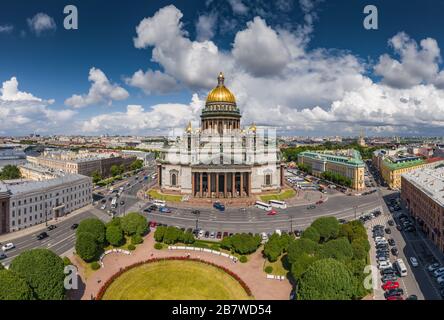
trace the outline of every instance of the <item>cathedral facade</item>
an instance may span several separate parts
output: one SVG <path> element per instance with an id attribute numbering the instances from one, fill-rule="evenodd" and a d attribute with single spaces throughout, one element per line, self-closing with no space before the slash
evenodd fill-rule
<path id="1" fill-rule="evenodd" d="M 241 114 L 233 94 L 225 87 L 223 74 L 218 75 L 218 84 L 208 95 L 205 106 L 201 114 L 201 124 L 199 129 L 193 129 L 190 123 L 183 134 L 177 141 L 162 152 L 157 163 L 158 186 L 162 192 L 178 193 L 196 198 L 243 198 L 266 192 L 279 191 L 283 185 L 283 170 L 278 149 L 275 130 L 270 128 L 260 128 L 253 124 L 246 129 L 241 127 Z"/>

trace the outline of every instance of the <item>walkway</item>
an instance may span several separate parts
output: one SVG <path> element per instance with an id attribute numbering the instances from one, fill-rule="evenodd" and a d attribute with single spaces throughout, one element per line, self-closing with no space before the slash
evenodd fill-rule
<path id="1" fill-rule="evenodd" d="M 104 267 L 93 273 L 86 280 L 84 275 L 83 268 L 79 267 L 80 277 L 87 287 L 79 286 L 84 289 L 83 293 L 78 293 L 83 300 L 87 300 L 96 295 L 101 287 L 111 276 L 119 271 L 119 269 L 143 260 L 155 258 L 181 256 L 185 256 L 189 253 L 191 258 L 200 258 L 227 268 L 237 274 L 250 288 L 256 300 L 288 300 L 292 288 L 288 280 L 281 281 L 266 279 L 266 275 L 263 271 L 263 260 L 260 250 L 250 256 L 248 263 L 233 262 L 228 258 L 204 252 L 161 250 L 154 249 L 154 244 L 153 233 L 150 233 L 145 239 L 144 243 L 138 246 L 136 250 L 129 256 L 121 254 L 112 254 L 108 255 L 103 259 Z M 73 263 L 76 263 L 76 259 L 72 258 Z"/>

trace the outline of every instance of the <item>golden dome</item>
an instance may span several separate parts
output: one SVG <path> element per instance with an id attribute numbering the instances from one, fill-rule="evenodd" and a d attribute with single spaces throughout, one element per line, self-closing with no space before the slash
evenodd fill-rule
<path id="1" fill-rule="evenodd" d="M 191 133 L 192 131 L 192 126 L 191 121 L 190 121 L 186 129 L 187 134 L 188 133 Z"/>
<path id="2" fill-rule="evenodd" d="M 254 132 L 258 129 L 257 128 L 254 122 L 253 122 L 249 129 L 251 129 L 249 130 Z"/>
<path id="3" fill-rule="evenodd" d="M 222 72 L 221 72 L 218 77 L 218 86 L 213 89 L 209 94 L 206 101 L 207 103 L 220 102 L 236 103 L 235 98 L 235 97 L 224 85 L 224 76 Z"/>

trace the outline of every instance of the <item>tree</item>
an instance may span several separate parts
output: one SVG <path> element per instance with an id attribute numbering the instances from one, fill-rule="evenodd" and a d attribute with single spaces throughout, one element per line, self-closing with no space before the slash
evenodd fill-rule
<path id="1" fill-rule="evenodd" d="M 148 223 L 145 217 L 142 215 L 136 212 L 131 212 L 124 216 L 121 220 L 121 225 L 122 229 L 126 235 L 131 236 L 136 234 L 142 236 L 148 231 Z"/>
<path id="2" fill-rule="evenodd" d="M 75 248 L 77 253 L 83 260 L 87 262 L 91 261 L 99 255 L 100 249 L 100 248 L 96 240 L 96 237 L 92 234 L 88 232 L 83 232 L 78 234 L 77 235 L 76 244 Z"/>
<path id="3" fill-rule="evenodd" d="M 359 238 L 354 240 L 351 244 L 353 255 L 353 259 L 359 260 L 363 260 L 366 259 L 369 250 L 370 245 L 367 239 L 366 239 Z"/>
<path id="4" fill-rule="evenodd" d="M 267 242 L 264 246 L 264 254 L 268 259 L 271 262 L 277 261 L 277 260 L 284 251 L 287 251 L 287 249 L 291 240 L 291 237 L 287 234 L 289 233 L 285 233 L 280 236 L 276 233 L 272 234 Z"/>
<path id="5" fill-rule="evenodd" d="M 99 246 L 103 246 L 105 244 L 106 236 L 106 229 L 105 225 L 100 219 L 94 218 L 91 218 L 81 221 L 76 231 L 77 237 L 82 233 L 89 233 L 94 236 L 95 240 Z"/>
<path id="6" fill-rule="evenodd" d="M 102 176 L 99 171 L 95 170 L 97 171 L 95 171 L 92 173 L 92 177 L 93 183 L 96 183 L 102 180 Z"/>
<path id="7" fill-rule="evenodd" d="M 27 282 L 33 292 L 33 296 L 39 300 L 61 300 L 65 298 L 64 277 L 65 279 L 63 259 L 48 249 L 31 249 L 23 252 L 13 260 L 10 266 L 10 270 L 15 272 Z"/>
<path id="8" fill-rule="evenodd" d="M 355 295 L 356 283 L 349 269 L 342 263 L 333 259 L 329 258 L 327 259 L 323 259 L 313 262 L 307 270 L 302 276 L 299 283 L 298 298 L 301 300 L 351 300 Z"/>
<path id="9" fill-rule="evenodd" d="M 164 235 L 166 230 L 166 227 L 164 226 L 161 226 L 157 227 L 155 232 L 154 234 L 154 238 L 156 242 L 162 242 L 163 240 Z"/>
<path id="10" fill-rule="evenodd" d="M 119 166 L 115 165 L 112 165 L 110 169 L 110 172 L 113 177 L 115 177 L 119 175 L 120 174 L 120 170 Z"/>
<path id="11" fill-rule="evenodd" d="M 287 257 L 289 263 L 294 264 L 300 255 L 304 254 L 304 253 L 310 256 L 314 256 L 318 253 L 319 249 L 319 245 L 315 242 L 309 239 L 303 238 L 294 241 L 290 243 L 289 248 L 288 246 Z"/>
<path id="12" fill-rule="evenodd" d="M 0 300 L 30 300 L 34 297 L 31 289 L 27 283 L 25 279 L 22 278 L 14 272 L 9 270 L 0 270 Z"/>
<path id="13" fill-rule="evenodd" d="M 175 227 L 170 226 L 168 227 L 167 227 L 163 237 L 163 242 L 167 244 L 173 244 L 177 242 L 182 241 L 183 237 L 183 231 Z"/>
<path id="14" fill-rule="evenodd" d="M 193 233 L 189 232 L 184 232 L 183 238 L 183 242 L 186 244 L 191 244 L 195 242 L 195 239 Z"/>
<path id="15" fill-rule="evenodd" d="M 111 225 L 106 228 L 106 238 L 109 243 L 114 246 L 120 246 L 122 243 L 124 238 L 123 236 L 123 232 L 120 226 L 115 225 Z"/>
<path id="16" fill-rule="evenodd" d="M 7 165 L 3 167 L 3 168 L 0 172 L 0 180 L 7 180 L 18 179 L 22 176 L 18 167 L 14 165 Z"/>
<path id="17" fill-rule="evenodd" d="M 121 217 L 114 217 L 106 224 L 106 228 L 108 228 L 110 226 L 117 226 L 121 227 Z"/>
<path id="18" fill-rule="evenodd" d="M 294 279 L 297 280 L 301 279 L 302 275 L 306 272 L 310 265 L 319 259 L 319 257 L 318 256 L 310 255 L 306 253 L 302 253 L 293 259 L 293 264 L 291 264 L 291 273 Z"/>
<path id="19" fill-rule="evenodd" d="M 304 230 L 301 236 L 301 238 L 311 240 L 317 243 L 320 241 L 320 235 L 318 231 L 313 227 L 311 226 Z"/>
<path id="20" fill-rule="evenodd" d="M 338 235 L 339 233 L 339 229 L 340 225 L 338 221 L 335 217 L 323 217 L 316 219 L 310 226 L 314 228 L 319 232 L 320 236 L 322 242 L 325 242 L 331 239 L 335 239 Z"/>
<path id="21" fill-rule="evenodd" d="M 353 255 L 353 249 L 351 245 L 346 238 L 339 238 L 337 239 L 331 240 L 325 243 L 321 246 L 320 255 L 323 258 L 331 258 L 345 262 L 352 259 Z"/>
<path id="22" fill-rule="evenodd" d="M 249 254 L 255 252 L 259 246 L 261 242 L 261 238 L 258 234 L 254 236 L 249 234 L 243 233 L 240 234 L 234 234 L 234 235 L 230 237 L 231 248 L 236 252 L 240 254 Z"/>
<path id="23" fill-rule="evenodd" d="M 130 168 L 130 169 L 134 171 L 139 169 L 143 168 L 143 160 L 139 159 L 135 160 L 135 161 L 131 163 Z"/>

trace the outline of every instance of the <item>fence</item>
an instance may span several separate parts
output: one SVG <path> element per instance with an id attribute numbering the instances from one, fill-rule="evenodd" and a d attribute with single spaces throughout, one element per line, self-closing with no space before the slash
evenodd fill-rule
<path id="1" fill-rule="evenodd" d="M 105 251 L 100 257 L 99 262 L 102 268 L 104 267 L 103 261 L 102 261 L 105 256 L 112 253 L 122 253 L 127 255 L 131 255 L 131 252 L 126 250 L 120 249 L 110 249 L 112 250 Z"/>
<path id="2" fill-rule="evenodd" d="M 286 279 L 286 277 L 285 276 L 273 275 L 266 275 L 266 278 L 269 279 L 279 280 L 281 281 Z"/>
<path id="3" fill-rule="evenodd" d="M 221 256 L 228 258 L 229 258 L 235 262 L 239 261 L 238 260 L 238 258 L 229 254 L 218 251 L 205 248 L 194 247 L 184 246 L 168 246 L 168 249 L 171 250 L 186 250 L 202 252 L 206 252 Z"/>

